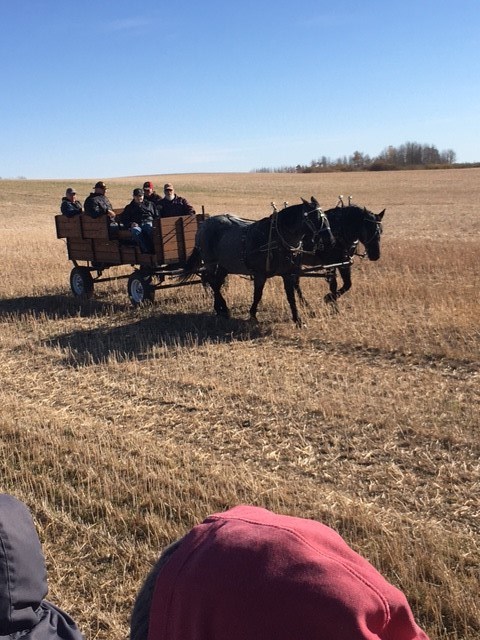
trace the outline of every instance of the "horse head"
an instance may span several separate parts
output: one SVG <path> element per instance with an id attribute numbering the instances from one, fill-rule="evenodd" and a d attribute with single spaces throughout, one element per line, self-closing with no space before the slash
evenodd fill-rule
<path id="1" fill-rule="evenodd" d="M 317 199 L 312 195 L 310 202 L 302 198 L 304 209 L 306 232 L 309 237 L 313 246 L 314 251 L 318 250 L 322 251 L 330 249 L 335 245 L 335 239 L 331 230 L 328 218 L 321 208 Z"/>
<path id="2" fill-rule="evenodd" d="M 375 214 L 371 212 L 364 207 L 362 218 L 362 223 L 359 236 L 360 242 L 364 245 L 368 259 L 372 261 L 377 261 L 380 257 L 380 239 L 382 232 L 382 220 L 385 213 L 385 209 L 378 214 Z"/>

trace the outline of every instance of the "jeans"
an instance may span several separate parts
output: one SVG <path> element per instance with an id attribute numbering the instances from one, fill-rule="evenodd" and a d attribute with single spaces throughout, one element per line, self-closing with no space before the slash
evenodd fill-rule
<path id="1" fill-rule="evenodd" d="M 132 238 L 138 245 L 142 253 L 154 253 L 153 238 L 153 227 L 152 223 L 144 223 L 140 226 L 132 227 L 130 231 L 131 231 Z"/>

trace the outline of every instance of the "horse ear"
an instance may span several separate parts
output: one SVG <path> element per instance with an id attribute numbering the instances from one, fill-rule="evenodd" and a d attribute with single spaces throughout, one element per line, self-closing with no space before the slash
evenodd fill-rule
<path id="1" fill-rule="evenodd" d="M 378 213 L 376 217 L 378 221 L 381 221 L 383 219 L 386 209 L 382 210 L 379 214 Z"/>
<path id="2" fill-rule="evenodd" d="M 307 205 L 309 204 L 307 200 L 305 200 L 302 196 L 301 201 L 302 199 L 303 204 Z"/>
<path id="3" fill-rule="evenodd" d="M 313 196 L 311 196 L 311 202 L 315 207 L 319 207 L 319 203 L 317 199 Z"/>

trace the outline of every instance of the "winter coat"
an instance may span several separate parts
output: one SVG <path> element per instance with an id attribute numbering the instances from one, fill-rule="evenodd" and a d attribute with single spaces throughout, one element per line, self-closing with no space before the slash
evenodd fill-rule
<path id="1" fill-rule="evenodd" d="M 93 218 L 97 218 L 107 213 L 108 210 L 114 210 L 109 200 L 105 195 L 92 192 L 86 199 L 84 205 L 84 209 L 85 213 Z"/>
<path id="2" fill-rule="evenodd" d="M 61 213 L 67 217 L 74 217 L 82 212 L 82 205 L 80 201 L 76 201 L 72 202 L 67 197 L 63 197 L 61 203 Z"/>
<path id="3" fill-rule="evenodd" d="M 190 531 L 177 546 L 170 549 L 156 575 L 149 608 L 148 640 L 428 640 L 427 636 L 416 624 L 404 594 L 385 580 L 369 562 L 351 549 L 336 531 L 316 521 L 274 514 L 264 509 L 250 506 L 239 506 L 223 513 L 214 514 Z M 134 609 L 131 638 L 137 640 L 141 638 L 134 627 L 138 619 Z"/>
<path id="4" fill-rule="evenodd" d="M 186 199 L 175 194 L 174 199 L 170 200 L 163 198 L 160 201 L 157 207 L 161 218 L 185 215 L 195 215 L 195 209 L 188 203 Z"/>
<path id="5" fill-rule="evenodd" d="M 159 194 L 154 191 L 149 196 L 145 195 L 144 198 L 144 202 L 147 201 L 153 204 L 155 210 L 158 211 L 159 206 L 163 198 Z"/>
<path id="6" fill-rule="evenodd" d="M 138 203 L 133 199 L 125 208 L 123 212 L 119 215 L 119 220 L 126 228 L 130 228 L 132 223 L 136 223 L 140 226 L 147 223 L 153 223 L 154 218 L 159 217 L 152 203 L 148 201 L 144 200 L 140 203 Z"/>
<path id="7" fill-rule="evenodd" d="M 48 591 L 45 561 L 33 521 L 29 511 L 24 504 L 9 494 L 0 494 L 0 640 L 82 640 L 82 636 L 75 623 L 66 613 L 51 603 L 44 599 Z"/>

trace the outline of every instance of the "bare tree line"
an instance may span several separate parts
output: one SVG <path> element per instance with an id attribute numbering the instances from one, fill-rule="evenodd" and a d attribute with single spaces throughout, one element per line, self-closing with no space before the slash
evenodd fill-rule
<path id="1" fill-rule="evenodd" d="M 456 154 L 451 148 L 440 152 L 434 145 L 414 142 L 407 142 L 397 147 L 391 145 L 385 148 L 378 156 L 372 157 L 358 150 L 349 156 L 339 157 L 333 160 L 325 156 L 313 160 L 307 165 L 298 164 L 293 166 L 284 166 L 276 168 L 263 168 L 253 170 L 257 172 L 310 173 L 328 171 L 346 171 L 367 170 L 376 171 L 398 169 L 429 167 L 452 167 L 456 161 Z"/>

